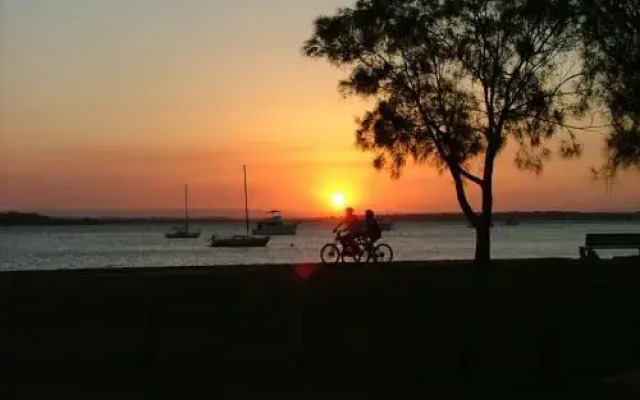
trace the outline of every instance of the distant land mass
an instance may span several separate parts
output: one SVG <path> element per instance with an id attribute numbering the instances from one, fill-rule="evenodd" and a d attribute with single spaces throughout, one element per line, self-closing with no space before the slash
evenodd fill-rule
<path id="1" fill-rule="evenodd" d="M 56 217 L 35 213 L 10 211 L 0 213 L 0 226 L 37 225 L 86 225 L 159 223 L 163 224 L 172 223 L 179 223 L 184 220 L 179 217 L 64 217 Z M 605 220 L 620 221 L 640 221 L 640 211 L 632 212 L 589 212 L 567 211 L 511 211 L 509 212 L 495 212 L 494 217 L 495 222 L 508 221 L 599 221 Z M 430 221 L 449 222 L 466 221 L 463 213 L 429 213 L 391 214 L 379 215 L 379 218 L 385 221 Z M 234 217 L 209 216 L 190 219 L 191 223 L 242 221 L 245 219 Z M 298 221 L 334 221 L 338 217 L 321 217 L 319 218 L 297 218 Z"/>
<path id="2" fill-rule="evenodd" d="M 53 217 L 36 213 L 27 213 L 11 211 L 9 212 L 0 213 L 0 225 L 6 226 L 19 225 L 88 225 L 101 223 L 102 221 L 96 218 L 82 217 Z"/>

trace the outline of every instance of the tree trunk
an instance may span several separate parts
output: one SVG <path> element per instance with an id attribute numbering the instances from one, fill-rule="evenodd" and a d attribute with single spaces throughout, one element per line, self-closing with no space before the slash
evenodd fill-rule
<path id="1" fill-rule="evenodd" d="M 486 223 L 486 219 L 483 217 L 476 227 L 476 241 L 475 256 L 474 263 L 476 267 L 489 267 L 491 260 L 491 250 L 490 229 L 490 225 Z"/>
<path id="2" fill-rule="evenodd" d="M 490 231 L 492 202 L 492 196 L 491 185 L 481 184 L 482 194 L 482 206 L 483 212 L 480 214 L 475 213 L 467 199 L 464 185 L 461 176 L 455 169 L 451 168 L 452 176 L 454 180 L 456 191 L 458 201 L 467 219 L 476 230 L 476 248 L 474 262 L 475 266 L 480 267 L 485 267 L 489 266 L 490 260 Z M 485 213 L 488 209 L 489 213 Z"/>
<path id="3" fill-rule="evenodd" d="M 491 242 L 490 231 L 492 223 L 493 203 L 493 193 L 492 189 L 493 173 L 493 162 L 495 155 L 495 151 L 490 151 L 485 166 L 484 176 L 480 186 L 482 193 L 482 207 L 481 212 L 476 213 L 469 203 L 466 195 L 465 188 L 460 171 L 450 165 L 450 170 L 455 184 L 457 199 L 467 219 L 476 230 L 476 245 L 474 263 L 475 267 L 489 267 L 491 259 Z"/>
<path id="4" fill-rule="evenodd" d="M 494 147 L 490 145 L 486 156 L 484 169 L 483 184 L 481 185 L 482 197 L 482 211 L 476 226 L 476 248 L 474 264 L 478 267 L 489 267 L 491 262 L 491 237 L 490 233 L 492 224 L 493 204 L 493 170 L 494 166 L 493 162 L 496 154 Z"/>
<path id="5" fill-rule="evenodd" d="M 491 231 L 493 207 L 492 185 L 491 184 L 492 180 L 490 176 L 484 183 L 482 187 L 482 213 L 477 220 L 476 229 L 476 247 L 474 263 L 478 267 L 489 267 L 491 262 Z"/>

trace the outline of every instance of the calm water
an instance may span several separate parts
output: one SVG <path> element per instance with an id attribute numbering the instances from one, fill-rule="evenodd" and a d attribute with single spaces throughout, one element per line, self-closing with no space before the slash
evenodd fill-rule
<path id="1" fill-rule="evenodd" d="M 182 266 L 200 266 L 230 264 L 319 262 L 319 248 L 332 238 L 331 231 L 332 225 L 321 223 L 305 223 L 300 226 L 296 237 L 273 237 L 267 248 L 238 249 L 208 248 L 206 243 L 211 234 L 243 233 L 244 223 L 212 223 L 199 225 L 203 232 L 202 238 L 194 240 L 168 240 L 163 237 L 170 225 L 121 225 L 0 228 L 0 271 L 71 268 Z M 577 257 L 579 246 L 584 243 L 584 233 L 640 232 L 640 222 L 524 222 L 517 226 L 496 226 L 493 230 L 493 257 L 498 258 Z M 393 232 L 385 232 L 383 240 L 393 247 L 396 260 L 467 259 L 474 257 L 474 230 L 467 228 L 466 223 L 397 222 Z M 633 254 L 633 250 L 620 252 L 607 252 L 602 255 Z"/>

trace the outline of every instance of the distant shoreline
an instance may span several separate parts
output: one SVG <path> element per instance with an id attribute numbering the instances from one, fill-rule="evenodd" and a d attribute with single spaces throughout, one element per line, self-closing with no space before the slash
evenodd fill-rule
<path id="1" fill-rule="evenodd" d="M 153 217 L 56 217 L 35 213 L 9 211 L 0 213 L 0 226 L 20 226 L 31 225 L 40 226 L 73 225 L 140 224 L 174 224 L 183 222 L 182 217 L 167 217 L 163 216 Z M 505 221 L 636 221 L 640 221 L 640 211 L 632 212 L 588 212 L 566 211 L 536 211 L 528 212 L 515 211 L 511 212 L 498 212 L 493 215 L 496 222 Z M 402 221 L 463 222 L 467 220 L 462 213 L 413 213 L 411 214 L 392 214 L 380 215 L 381 219 L 394 222 Z M 211 216 L 192 218 L 191 223 L 230 222 L 244 221 L 243 219 L 235 217 Z M 310 217 L 306 218 L 294 218 L 298 221 L 309 222 L 336 221 L 336 217 Z"/>

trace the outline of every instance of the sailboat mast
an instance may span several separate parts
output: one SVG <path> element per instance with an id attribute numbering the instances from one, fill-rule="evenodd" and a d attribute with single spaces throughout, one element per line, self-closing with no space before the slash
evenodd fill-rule
<path id="1" fill-rule="evenodd" d="M 246 165 L 243 165 L 244 185 L 245 205 L 245 209 L 246 229 L 246 235 L 249 236 L 249 220 L 248 203 L 247 184 L 246 169 Z"/>
<path id="2" fill-rule="evenodd" d="M 185 193 L 184 191 L 185 203 L 185 227 L 188 232 L 189 223 L 188 206 L 188 189 L 187 184 L 184 185 Z"/>

